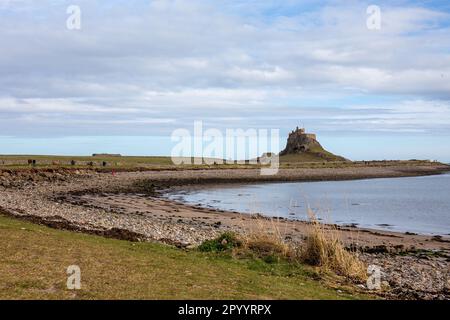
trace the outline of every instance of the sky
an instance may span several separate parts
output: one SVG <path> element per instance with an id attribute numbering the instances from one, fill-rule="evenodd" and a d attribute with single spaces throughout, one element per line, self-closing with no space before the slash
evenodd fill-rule
<path id="1" fill-rule="evenodd" d="M 322 145 L 331 151 L 354 160 L 383 159 L 434 159 L 450 163 L 450 3 L 446 1 L 380 1 L 214 0 L 138 0 L 118 1 L 0 0 L 0 154 L 64 154 L 79 155 L 106 152 L 134 155 L 170 155 L 173 144 L 169 136 L 178 128 L 193 130 L 194 121 L 202 120 L 205 128 L 280 129 L 282 149 L 288 132 L 299 125 L 316 134 Z M 66 10 L 71 4 L 80 7 L 80 29 L 69 29 L 66 22 L 72 15 Z M 369 28 L 366 21 L 373 16 L 367 9 L 370 4 L 380 8 L 380 28 Z"/>

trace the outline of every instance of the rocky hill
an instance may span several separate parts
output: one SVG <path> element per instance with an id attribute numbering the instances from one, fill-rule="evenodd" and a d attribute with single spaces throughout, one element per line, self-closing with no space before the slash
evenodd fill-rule
<path id="1" fill-rule="evenodd" d="M 280 154 L 282 160 L 293 161 L 349 161 L 341 156 L 338 156 L 324 149 L 318 141 L 315 134 L 306 133 L 304 128 L 298 128 L 290 133 L 288 138 L 286 147 Z"/>

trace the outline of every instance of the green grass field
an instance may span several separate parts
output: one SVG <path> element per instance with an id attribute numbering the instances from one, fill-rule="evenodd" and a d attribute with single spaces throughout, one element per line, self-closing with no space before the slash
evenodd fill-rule
<path id="1" fill-rule="evenodd" d="M 135 243 L 52 229 L 32 224 L 0 215 L 0 299 L 347 299 L 368 298 L 354 293 L 349 289 L 340 288 L 342 292 L 332 289 L 317 279 L 315 271 L 309 267 L 280 262 L 271 264 L 258 260 L 238 260 L 229 256 L 195 251 L 184 251 L 156 243 Z M 73 291 L 66 288 L 67 275 L 66 270 L 69 265 L 78 265 L 81 269 L 81 290 Z"/>
<path id="2" fill-rule="evenodd" d="M 212 164 L 218 159 L 211 159 L 209 165 L 205 164 L 195 164 L 195 158 L 183 158 L 186 163 L 179 165 L 174 164 L 171 157 L 165 156 L 72 156 L 41 155 L 0 155 L 0 169 L 9 169 L 13 170 L 18 169 L 41 168 L 61 168 L 84 169 L 109 170 L 112 169 L 122 170 L 145 169 L 153 170 L 172 169 L 192 169 L 225 168 L 241 168 L 260 167 L 255 165 L 235 164 Z M 28 160 L 36 160 L 36 165 L 32 166 L 28 164 Z M 72 160 L 75 161 L 75 165 L 70 164 Z M 106 162 L 107 166 L 103 167 L 103 162 Z"/>
<path id="3" fill-rule="evenodd" d="M 284 163 L 307 162 L 348 162 L 345 158 L 334 154 L 326 150 L 320 146 L 312 146 L 309 150 L 305 152 L 297 154 L 290 154 L 284 155 L 280 157 L 280 162 Z"/>
<path id="4" fill-rule="evenodd" d="M 125 171 L 142 170 L 168 170 L 207 169 L 245 169 L 260 168 L 261 166 L 257 164 L 199 164 L 194 164 L 194 159 L 189 159 L 192 164 L 174 165 L 171 158 L 166 156 L 123 156 L 119 157 L 115 156 L 63 156 L 41 155 L 0 155 L 0 169 L 13 170 L 27 170 L 31 168 L 41 169 L 56 168 L 87 169 L 93 169 L 99 171 L 107 171 L 112 169 Z M 435 165 L 436 163 L 424 160 L 404 161 L 388 161 L 352 162 L 336 156 L 321 149 L 319 157 L 316 153 L 307 152 L 302 154 L 287 155 L 280 157 L 280 168 L 337 168 L 367 166 L 394 166 Z M 28 159 L 33 159 L 37 161 L 35 167 L 28 164 Z M 73 159 L 77 164 L 71 165 Z M 103 168 L 103 162 L 108 164 Z"/>
<path id="5" fill-rule="evenodd" d="M 71 162 L 72 160 L 76 161 L 77 165 L 80 166 L 86 165 L 87 162 L 93 162 L 98 166 L 104 161 L 108 163 L 108 165 L 118 166 L 122 166 L 153 165 L 173 165 L 170 157 L 162 157 L 126 156 L 121 157 L 117 156 L 69 156 L 47 155 L 0 155 L 0 166 L 2 165 L 1 161 L 5 162 L 4 166 L 10 165 L 13 166 L 29 166 L 26 161 L 29 159 L 36 159 L 38 167 L 53 165 L 54 162 L 61 166 L 71 166 Z"/>

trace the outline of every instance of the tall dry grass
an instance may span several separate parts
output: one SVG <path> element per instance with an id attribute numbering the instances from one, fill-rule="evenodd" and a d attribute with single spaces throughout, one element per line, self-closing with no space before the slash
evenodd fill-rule
<path id="1" fill-rule="evenodd" d="M 310 226 L 307 233 L 305 243 L 302 247 L 299 255 L 301 260 L 311 265 L 318 266 L 328 270 L 332 270 L 338 274 L 345 276 L 352 279 L 361 281 L 367 279 L 367 267 L 358 257 L 356 252 L 346 250 L 344 245 L 339 236 L 339 231 L 334 227 L 326 226 L 319 222 L 312 211 L 308 209 L 308 214 L 310 221 Z"/>
<path id="2" fill-rule="evenodd" d="M 239 250 L 242 254 L 242 249 L 252 252 L 259 257 L 264 258 L 269 256 L 281 258 L 304 263 L 318 267 L 325 271 L 331 271 L 356 281 L 364 281 L 367 277 L 366 266 L 358 257 L 357 253 L 352 251 L 348 251 L 340 238 L 339 232 L 335 227 L 320 223 L 312 211 L 308 208 L 308 214 L 310 223 L 303 243 L 288 242 L 285 238 L 283 230 L 280 230 L 280 225 L 276 219 L 269 219 L 262 217 L 254 217 L 254 222 L 252 228 L 243 233 L 242 238 L 243 247 Z"/>
<path id="3" fill-rule="evenodd" d="M 295 254 L 291 246 L 284 239 L 283 234 L 279 228 L 278 225 L 274 219 L 268 219 L 255 216 L 253 220 L 254 222 L 253 227 L 242 234 L 243 246 L 244 249 L 254 253 L 259 257 L 263 258 L 270 257 L 286 258 L 290 259 L 294 258 Z"/>

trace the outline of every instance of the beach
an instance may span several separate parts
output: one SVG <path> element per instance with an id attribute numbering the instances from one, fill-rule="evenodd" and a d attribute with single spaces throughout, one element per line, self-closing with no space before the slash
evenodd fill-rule
<path id="1" fill-rule="evenodd" d="M 247 233 L 263 226 L 276 227 L 288 242 L 303 242 L 308 226 L 307 222 L 278 219 L 268 219 L 261 216 L 209 209 L 169 200 L 165 195 L 173 189 L 189 190 L 193 188 L 204 188 L 220 183 L 240 184 L 253 182 L 288 181 L 315 181 L 399 177 L 438 174 L 450 170 L 447 165 L 438 164 L 423 166 L 402 166 L 280 169 L 276 176 L 261 176 L 258 169 L 221 169 L 165 170 L 126 172 L 99 172 L 92 170 L 49 169 L 45 170 L 0 170 L 0 210 L 3 214 L 56 228 L 88 233 L 133 241 L 158 241 L 184 249 L 193 249 L 203 241 L 217 236 L 225 231 Z M 432 299 L 448 298 L 449 278 L 450 239 L 447 235 L 431 236 L 382 231 L 346 226 L 327 225 L 330 232 L 337 232 L 345 245 L 358 250 L 363 260 L 382 267 L 386 283 L 392 288 L 391 295 L 399 297 Z"/>

